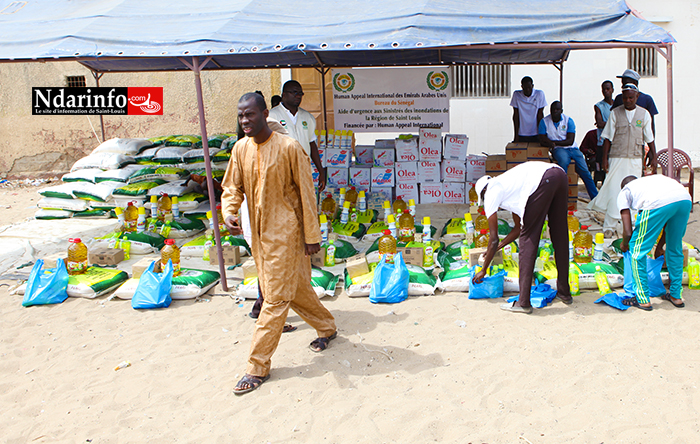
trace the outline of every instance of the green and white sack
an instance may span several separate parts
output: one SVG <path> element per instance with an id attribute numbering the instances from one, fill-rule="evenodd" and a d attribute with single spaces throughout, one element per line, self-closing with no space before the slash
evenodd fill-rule
<path id="1" fill-rule="evenodd" d="M 107 170 L 97 174 L 95 177 L 95 183 L 108 182 L 113 182 L 128 183 L 129 179 L 132 175 L 137 173 L 141 170 L 147 166 L 141 165 L 131 164 L 133 165 L 127 165 L 120 169 Z"/>
<path id="2" fill-rule="evenodd" d="M 437 278 L 436 278 L 421 267 L 409 264 L 405 264 L 409 272 L 409 277 L 408 296 L 421 296 L 434 294 L 437 286 Z"/>
<path id="3" fill-rule="evenodd" d="M 182 300 L 193 299 L 204 294 L 219 282 L 221 276 L 218 272 L 207 270 L 201 270 L 185 268 L 181 268 L 181 273 L 177 276 L 173 276 L 172 281 L 172 286 L 170 295 L 173 300 Z M 138 286 L 139 278 L 131 278 L 119 287 L 114 294 L 117 298 L 127 300 L 132 298 Z"/>
<path id="4" fill-rule="evenodd" d="M 204 162 L 205 158 L 204 155 L 204 151 L 203 147 L 198 149 L 194 149 L 189 151 L 182 155 L 182 162 L 189 164 Z M 209 147 L 209 153 L 210 159 L 213 160 L 213 156 L 217 154 L 221 149 Z"/>
<path id="5" fill-rule="evenodd" d="M 128 233 L 123 233 L 119 238 L 127 237 L 131 244 L 130 251 L 130 255 L 142 255 L 159 252 L 165 244 L 165 238 L 159 234 L 147 232 L 139 233 L 132 232 Z M 91 243 L 90 248 L 100 247 L 105 248 L 111 248 L 114 242 L 115 237 L 111 234 L 96 239 Z"/>
<path id="6" fill-rule="evenodd" d="M 115 153 L 133 157 L 147 147 L 151 146 L 152 144 L 148 139 L 130 138 L 113 138 L 103 142 L 92 151 L 91 155 L 102 153 Z"/>
<path id="7" fill-rule="evenodd" d="M 197 143 L 201 141 L 201 137 L 193 135 L 174 135 L 168 137 L 165 141 L 165 147 L 183 147 L 190 148 Z"/>
<path id="8" fill-rule="evenodd" d="M 168 238 L 175 239 L 179 239 L 188 238 L 197 235 L 205 230 L 205 225 L 203 221 L 199 219 L 190 219 L 182 217 L 171 222 L 171 230 Z M 164 223 L 161 220 L 156 223 L 159 232 Z"/>
<path id="9" fill-rule="evenodd" d="M 88 210 L 88 202 L 80 199 L 69 199 L 45 197 L 36 204 L 40 208 L 50 210 L 63 210 L 75 212 Z"/>
<path id="10" fill-rule="evenodd" d="M 362 241 L 368 241 L 377 239 L 383 235 L 383 231 L 389 229 L 387 224 L 383 221 L 376 221 L 368 228 L 365 234 L 362 239 Z"/>
<path id="11" fill-rule="evenodd" d="M 123 184 L 116 182 L 101 182 L 96 184 L 81 184 L 82 186 L 74 190 L 73 193 L 75 197 L 89 201 L 102 202 L 106 202 L 112 200 L 112 193 Z"/>
<path id="12" fill-rule="evenodd" d="M 460 261 L 449 262 L 448 269 L 443 270 L 440 276 L 440 281 L 439 288 L 446 292 L 458 292 L 469 293 L 469 284 L 471 281 L 473 276 L 470 271 L 470 268 L 466 262 L 460 260 Z"/>
<path id="13" fill-rule="evenodd" d="M 73 191 L 77 188 L 86 183 L 82 182 L 69 182 L 64 184 L 49 187 L 41 189 L 37 192 L 42 196 L 47 197 L 66 199 L 74 199 Z"/>
<path id="14" fill-rule="evenodd" d="M 169 197 L 176 196 L 178 197 L 178 202 L 180 205 L 180 210 L 182 211 L 181 201 L 180 197 L 188 193 L 192 193 L 195 185 L 195 183 L 191 181 L 181 180 L 177 180 L 163 184 L 149 190 L 148 192 L 148 196 L 159 196 L 166 193 Z M 145 207 L 150 208 L 150 200 L 149 204 Z"/>
<path id="15" fill-rule="evenodd" d="M 206 235 L 202 235 L 186 243 L 180 247 L 180 255 L 186 257 L 203 257 L 207 240 Z M 239 250 L 241 257 L 249 253 L 249 247 L 243 236 L 230 236 L 231 244 L 239 246 Z M 212 246 L 215 241 L 212 237 Z"/>
<path id="16" fill-rule="evenodd" d="M 340 276 L 319 268 L 312 267 L 311 274 L 311 283 L 314 290 L 319 298 L 322 298 L 326 296 L 334 296 L 336 287 L 339 281 Z"/>
<path id="17" fill-rule="evenodd" d="M 43 220 L 64 219 L 71 218 L 74 212 L 63 210 L 55 210 L 39 209 L 35 214 L 35 219 Z"/>
<path id="18" fill-rule="evenodd" d="M 366 234 L 367 228 L 362 224 L 355 222 L 349 222 L 342 224 L 338 221 L 333 223 L 333 232 L 337 234 L 339 239 L 349 241 L 358 241 Z"/>
<path id="19" fill-rule="evenodd" d="M 62 176 L 62 182 L 82 182 L 95 183 L 97 176 L 104 171 L 96 168 L 91 168 L 89 169 L 84 169 L 78 170 L 74 172 L 68 173 Z"/>
<path id="20" fill-rule="evenodd" d="M 137 163 L 151 162 L 156 153 L 163 147 L 161 146 L 156 146 L 154 147 L 145 149 L 140 153 L 134 157 Z"/>
<path id="21" fill-rule="evenodd" d="M 95 267 L 89 267 L 85 274 L 69 276 L 67 291 L 69 297 L 73 297 L 94 298 L 107 293 L 119 286 L 128 279 L 127 273 L 116 269 L 111 269 Z"/>
<path id="22" fill-rule="evenodd" d="M 374 276 L 374 272 L 373 270 L 365 274 L 366 275 L 357 276 L 352 280 L 345 269 L 344 272 L 344 285 L 346 294 L 350 297 L 368 297 L 370 293 L 372 283 Z"/>
<path id="23" fill-rule="evenodd" d="M 190 150 L 189 148 L 185 148 L 169 146 L 159 150 L 153 157 L 152 161 L 156 162 L 160 164 L 178 164 L 182 162 L 182 156 Z"/>
<path id="24" fill-rule="evenodd" d="M 178 197 L 180 211 L 183 215 L 185 212 L 193 211 L 197 210 L 201 203 L 207 200 L 206 196 L 202 194 L 193 192 L 189 192 L 182 195 Z M 206 212 L 198 217 L 190 217 L 188 213 L 184 215 L 189 217 L 189 218 L 206 219 Z"/>
<path id="25" fill-rule="evenodd" d="M 186 179 L 190 175 L 189 171 L 175 166 L 147 166 L 129 177 L 129 184 L 142 182 L 155 181 L 161 181 L 168 182 L 177 180 Z"/>
<path id="26" fill-rule="evenodd" d="M 126 155 L 115 153 L 98 153 L 96 154 L 92 154 L 77 161 L 70 170 L 73 172 L 82 169 L 93 169 L 98 168 L 104 170 L 108 170 L 119 169 L 129 164 L 135 163 L 134 158 Z"/>
<path id="27" fill-rule="evenodd" d="M 117 196 L 146 196 L 149 190 L 163 184 L 165 181 L 159 180 L 155 181 L 132 183 L 115 188 L 112 194 L 116 197 Z"/>
<path id="28" fill-rule="evenodd" d="M 73 218 L 111 218 L 110 210 L 105 210 L 89 209 L 87 210 L 73 213 Z"/>

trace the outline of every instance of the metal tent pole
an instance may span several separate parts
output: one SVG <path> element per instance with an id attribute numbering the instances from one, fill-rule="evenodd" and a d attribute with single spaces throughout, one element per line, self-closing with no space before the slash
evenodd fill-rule
<path id="1" fill-rule="evenodd" d="M 667 55 L 666 59 L 667 75 L 667 129 L 669 160 L 667 167 L 667 176 L 672 178 L 672 167 L 674 155 L 674 129 L 673 106 L 673 78 L 672 55 L 672 44 L 666 44 Z"/>
<path id="2" fill-rule="evenodd" d="M 99 116 L 101 128 L 102 141 L 103 143 L 106 139 L 105 130 L 103 116 L 101 113 Z M 104 73 L 98 73 L 94 71 L 90 71 L 95 79 L 96 83 L 96 85 L 99 89 L 100 85 L 100 80 Z"/>
<path id="3" fill-rule="evenodd" d="M 179 59 L 194 72 L 195 78 L 195 86 L 197 94 L 198 108 L 203 151 L 204 155 L 207 184 L 210 206 L 212 213 L 214 224 L 214 233 L 220 272 L 221 276 L 221 284 L 223 291 L 228 291 L 226 272 L 226 267 L 224 263 L 220 237 L 218 215 L 216 209 L 216 197 L 211 167 L 210 157 L 208 147 L 208 140 L 202 90 L 200 73 L 204 66 L 213 58 L 210 56 L 200 65 L 198 57 L 192 57 L 192 64 L 187 63 L 184 59 Z"/>

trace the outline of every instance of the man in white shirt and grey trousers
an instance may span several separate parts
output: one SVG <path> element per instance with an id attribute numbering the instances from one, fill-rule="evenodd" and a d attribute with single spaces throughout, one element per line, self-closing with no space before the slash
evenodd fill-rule
<path id="1" fill-rule="evenodd" d="M 526 162 L 511 169 L 497 177 L 484 176 L 477 181 L 475 189 L 483 205 L 489 225 L 489 239 L 483 268 L 473 278 L 473 283 L 479 283 L 483 278 L 497 250 L 509 244 L 519 237 L 519 278 L 520 294 L 518 300 L 510 304 L 501 304 L 501 309 L 508 311 L 528 314 L 533 312 L 530 297 L 535 262 L 537 257 L 539 242 L 545 219 L 548 216 L 550 232 L 558 274 L 557 281 L 557 298 L 566 304 L 573 303 L 568 281 L 569 258 L 568 241 L 567 208 L 568 181 L 566 173 L 562 168 L 555 164 L 540 162 Z M 514 228 L 499 244 L 497 211 L 499 207 L 513 213 Z"/>

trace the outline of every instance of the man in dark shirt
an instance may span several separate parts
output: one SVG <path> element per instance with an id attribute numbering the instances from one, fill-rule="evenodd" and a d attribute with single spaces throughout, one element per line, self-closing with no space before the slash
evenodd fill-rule
<path id="1" fill-rule="evenodd" d="M 655 120 L 654 116 L 658 114 L 658 110 L 652 97 L 640 91 L 636 104 L 637 105 L 647 110 L 651 117 L 651 124 L 652 132 L 655 136 Z M 617 77 L 621 79 L 623 85 L 631 83 L 638 87 L 640 76 L 636 71 L 630 69 L 626 69 L 623 74 Z M 613 109 L 623 104 L 622 98 L 622 94 L 618 94 L 615 98 L 612 107 Z"/>

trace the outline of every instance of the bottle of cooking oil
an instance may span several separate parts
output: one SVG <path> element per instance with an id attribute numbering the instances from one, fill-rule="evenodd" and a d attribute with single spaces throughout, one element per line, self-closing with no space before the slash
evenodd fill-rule
<path id="1" fill-rule="evenodd" d="M 407 209 L 407 205 L 405 201 L 402 198 L 402 196 L 397 196 L 396 200 L 394 201 L 392 206 L 394 214 L 402 214 L 405 209 Z"/>
<path id="2" fill-rule="evenodd" d="M 485 229 L 488 230 L 489 228 L 488 220 L 485 215 L 485 211 L 482 209 L 479 210 L 479 217 L 478 215 L 475 221 L 475 227 L 476 231 L 480 232 L 480 231 Z"/>
<path id="3" fill-rule="evenodd" d="M 165 214 L 171 214 L 172 210 L 172 202 L 170 198 L 167 193 L 163 193 L 157 202 L 158 219 L 162 221 L 165 219 Z"/>
<path id="4" fill-rule="evenodd" d="M 695 258 L 691 257 L 689 260 L 688 267 L 687 267 L 689 278 L 689 288 L 693 290 L 700 289 L 700 265 Z"/>
<path id="5" fill-rule="evenodd" d="M 355 208 L 357 203 L 358 196 L 358 192 L 357 192 L 355 187 L 353 185 L 346 193 L 345 200 L 350 203 L 352 208 Z"/>
<path id="6" fill-rule="evenodd" d="M 326 253 L 325 257 L 324 264 L 326 267 L 330 267 L 335 265 L 335 254 L 336 248 L 334 245 L 334 239 L 333 241 L 332 239 L 328 241 L 328 245 L 326 249 Z"/>
<path id="7" fill-rule="evenodd" d="M 579 230 L 580 224 L 579 219 L 575 216 L 573 211 L 569 211 L 568 214 L 567 218 L 568 230 L 575 233 Z"/>
<path id="8" fill-rule="evenodd" d="M 378 243 L 378 248 L 380 256 L 383 256 L 385 262 L 393 264 L 394 260 L 394 256 L 397 250 L 396 245 L 396 240 L 391 234 L 390 230 L 383 230 L 383 236 L 379 238 Z"/>
<path id="9" fill-rule="evenodd" d="M 590 263 L 592 259 L 593 247 L 592 236 L 587 230 L 589 226 L 581 226 L 581 229 L 574 235 L 574 259 L 576 263 Z"/>
<path id="10" fill-rule="evenodd" d="M 476 247 L 479 248 L 483 247 L 487 247 L 489 242 L 489 230 L 487 229 L 481 229 L 480 233 L 475 242 Z"/>
<path id="11" fill-rule="evenodd" d="M 405 209 L 399 219 L 399 237 L 402 242 L 411 242 L 414 240 L 415 230 L 415 222 L 414 218 L 410 213 L 408 209 Z"/>
<path id="12" fill-rule="evenodd" d="M 335 214 L 336 208 L 336 204 L 333 198 L 331 193 L 326 193 L 326 196 L 322 202 L 321 207 L 321 212 L 329 218 L 333 218 Z"/>
<path id="13" fill-rule="evenodd" d="M 137 227 L 138 211 L 137 207 L 132 203 L 134 202 L 129 202 L 124 212 L 125 223 L 125 227 L 127 232 L 135 232 Z"/>
<path id="14" fill-rule="evenodd" d="M 217 216 L 219 225 L 219 230 L 221 231 L 225 231 L 224 217 L 223 216 L 222 210 L 222 206 L 221 204 L 217 204 L 216 208 L 217 212 Z"/>
<path id="15" fill-rule="evenodd" d="M 470 189 L 468 194 L 469 200 L 470 205 L 477 205 L 478 203 L 479 198 L 474 185 L 472 185 Z"/>
<path id="16" fill-rule="evenodd" d="M 578 271 L 574 263 L 570 262 L 569 269 L 569 281 L 570 291 L 572 296 L 580 295 L 579 276 Z"/>
<path id="17" fill-rule="evenodd" d="M 165 246 L 161 250 L 161 269 L 165 270 L 168 260 L 172 260 L 173 272 L 173 276 L 178 276 L 180 273 L 180 252 L 179 248 L 175 244 L 173 239 L 165 239 Z"/>
<path id="18" fill-rule="evenodd" d="M 66 267 L 69 275 L 76 275 L 83 274 L 87 271 L 88 265 L 88 251 L 86 246 L 82 243 L 80 238 L 71 238 L 69 241 L 69 246 L 67 252 L 67 256 Z"/>

